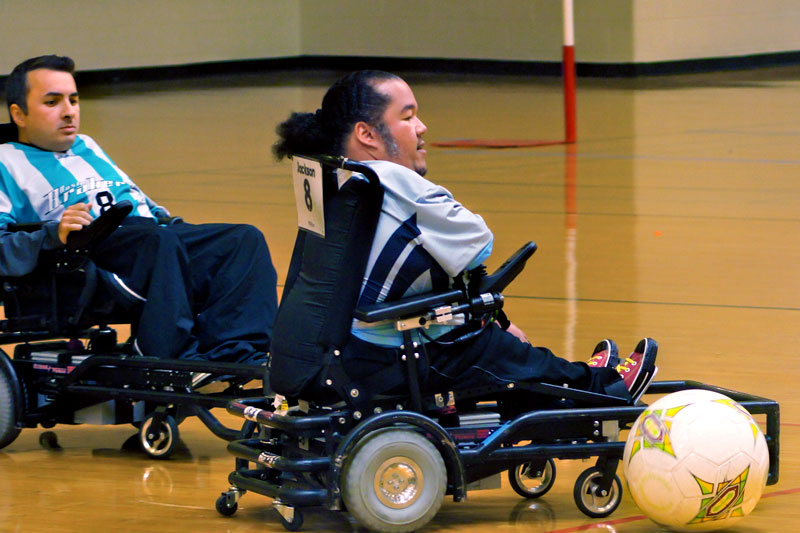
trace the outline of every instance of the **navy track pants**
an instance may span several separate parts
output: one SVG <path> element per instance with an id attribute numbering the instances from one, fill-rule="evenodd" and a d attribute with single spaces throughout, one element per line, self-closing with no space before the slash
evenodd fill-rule
<path id="1" fill-rule="evenodd" d="M 259 230 L 252 226 L 240 224 L 179 224 L 160 226 L 150 219 L 131 217 L 93 251 L 92 258 L 98 267 L 112 273 L 118 294 L 131 312 L 136 331 L 135 346 L 143 355 L 167 358 L 196 358 L 221 361 L 238 361 L 263 360 L 268 349 L 277 305 L 276 274 L 265 239 Z"/>

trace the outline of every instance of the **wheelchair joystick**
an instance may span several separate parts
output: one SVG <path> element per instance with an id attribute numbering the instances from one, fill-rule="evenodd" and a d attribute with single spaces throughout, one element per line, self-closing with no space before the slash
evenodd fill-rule
<path id="1" fill-rule="evenodd" d="M 117 332 L 113 329 L 107 326 L 103 326 L 91 331 L 89 335 L 89 348 L 92 353 L 99 353 L 110 352 L 116 347 L 117 341 Z"/>
<path id="2" fill-rule="evenodd" d="M 133 210 L 133 206 L 130 201 L 124 200 L 112 205 L 90 224 L 79 231 L 70 232 L 67 237 L 67 248 L 71 250 L 78 250 L 86 252 L 94 245 L 100 242 L 109 236 Z"/>

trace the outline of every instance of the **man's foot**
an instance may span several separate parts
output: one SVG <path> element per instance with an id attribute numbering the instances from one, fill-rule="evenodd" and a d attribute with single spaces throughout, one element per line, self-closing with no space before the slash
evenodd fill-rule
<path id="1" fill-rule="evenodd" d="M 612 340 L 608 339 L 604 339 L 596 346 L 590 359 L 587 363 L 590 367 L 598 368 L 607 367 L 615 367 L 619 365 L 620 361 L 618 355 L 618 349 L 616 343 Z"/>
<path id="2" fill-rule="evenodd" d="M 621 375 L 632 398 L 632 402 L 636 403 L 646 390 L 654 378 L 658 369 L 655 364 L 658 347 L 656 341 L 650 338 L 645 338 L 640 341 L 633 352 L 626 359 L 616 366 L 616 370 Z"/>

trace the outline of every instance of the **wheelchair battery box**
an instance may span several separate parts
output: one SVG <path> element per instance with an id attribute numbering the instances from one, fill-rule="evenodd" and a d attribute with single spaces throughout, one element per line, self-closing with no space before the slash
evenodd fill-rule
<path id="1" fill-rule="evenodd" d="M 459 413 L 455 416 L 458 423 L 458 427 L 449 427 L 447 430 L 456 442 L 461 444 L 478 443 L 492 434 L 501 424 L 501 417 L 498 412 L 480 411 Z"/>
<path id="2" fill-rule="evenodd" d="M 95 355 L 84 348 L 80 341 L 52 341 L 37 343 L 18 344 L 14 353 L 14 360 L 30 362 L 33 375 L 47 378 L 48 383 L 55 385 L 61 378 L 71 373 L 85 361 Z M 101 364 L 93 364 L 82 373 L 79 382 L 114 386 L 175 387 L 186 388 L 192 386 L 192 376 L 191 372 L 134 366 L 117 366 L 104 357 L 105 361 Z"/>
<path id="3" fill-rule="evenodd" d="M 89 356 L 80 341 L 73 342 L 69 341 L 53 341 L 49 342 L 18 344 L 14 352 L 14 360 L 31 361 L 34 365 L 34 369 L 45 370 L 49 367 L 57 367 L 61 369 L 56 373 L 68 373 Z"/>

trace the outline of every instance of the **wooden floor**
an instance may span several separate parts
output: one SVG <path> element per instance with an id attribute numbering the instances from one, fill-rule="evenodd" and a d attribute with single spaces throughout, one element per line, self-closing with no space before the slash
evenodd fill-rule
<path id="1" fill-rule="evenodd" d="M 496 235 L 490 270 L 526 240 L 536 240 L 540 249 L 506 295 L 509 314 L 533 341 L 571 359 L 584 360 L 599 339 L 612 336 L 626 352 L 647 335 L 659 340 L 659 379 L 694 379 L 779 400 L 782 409 L 781 483 L 768 487 L 757 509 L 733 531 L 752 533 L 795 530 L 800 519 L 800 132 L 800 67 L 718 74 L 661 77 L 638 80 L 578 80 L 578 145 L 504 150 L 429 148 L 429 177 L 452 191 L 467 207 L 483 215 Z M 270 155 L 274 126 L 292 110 L 315 110 L 335 72 L 287 72 L 229 78 L 217 77 L 167 83 L 120 84 L 82 89 L 83 132 L 91 134 L 152 198 L 192 222 L 224 221 L 252 223 L 265 232 L 282 285 L 296 229 L 288 164 L 275 164 Z M 61 450 L 45 450 L 38 443 L 43 429 L 28 429 L 0 454 L 0 531 L 25 532 L 150 531 L 259 532 L 283 530 L 268 499 L 248 493 L 233 518 L 219 517 L 213 507 L 234 464 L 223 443 L 192 418 L 181 426 L 184 449 L 169 461 L 156 461 L 121 448 L 133 427 L 55 426 Z M 418 98 L 430 141 L 473 138 L 560 139 L 563 135 L 561 97 L 558 79 L 416 74 L 407 76 Z M 508 488 L 472 492 L 465 504 L 448 500 L 426 531 L 644 532 L 657 530 L 626 495 L 620 508 L 605 521 L 586 519 L 572 503 L 572 483 L 585 464 L 561 461 L 555 488 L 540 501 L 523 501 Z M 320 512 L 306 515 L 306 531 L 350 531 L 358 528 L 343 514 Z"/>

